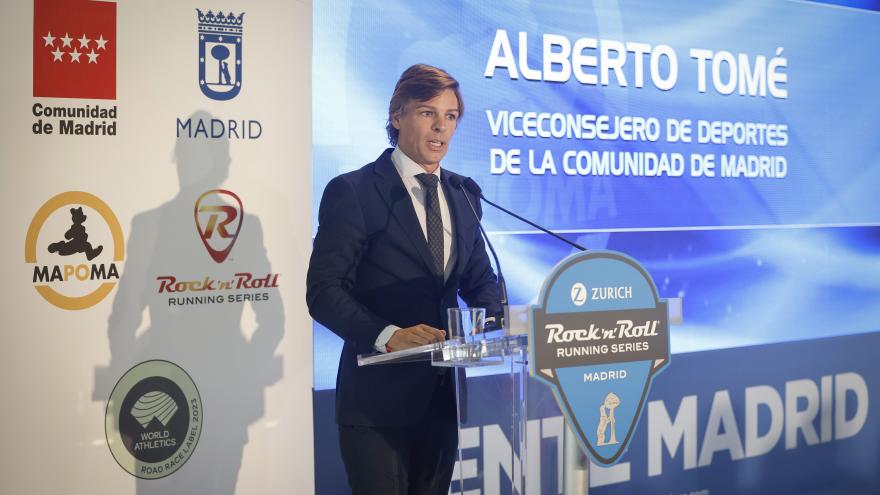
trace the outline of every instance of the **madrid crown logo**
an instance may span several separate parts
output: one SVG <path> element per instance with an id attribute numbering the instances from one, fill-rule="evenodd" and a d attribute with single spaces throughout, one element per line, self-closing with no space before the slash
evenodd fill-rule
<path id="1" fill-rule="evenodd" d="M 242 83 L 242 60 L 243 12 L 237 16 L 231 12 L 227 14 L 220 12 L 216 14 L 209 10 L 206 14 L 196 8 L 198 14 L 199 56 L 199 86 L 204 95 L 215 100 L 228 100 L 233 98 L 240 92 Z"/>

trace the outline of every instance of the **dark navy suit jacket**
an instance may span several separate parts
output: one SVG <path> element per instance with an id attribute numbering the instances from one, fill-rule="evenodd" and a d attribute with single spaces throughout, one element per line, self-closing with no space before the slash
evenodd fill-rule
<path id="1" fill-rule="evenodd" d="M 345 340 L 337 375 L 336 417 L 338 424 L 386 427 L 406 426 L 424 415 L 441 376 L 450 372 L 426 362 L 358 367 L 355 356 L 373 352 L 376 338 L 387 325 L 394 324 L 403 328 L 422 323 L 443 329 L 447 328 L 446 308 L 458 307 L 457 294 L 471 307 L 486 307 L 488 316 L 501 313 L 497 283 L 475 219 L 466 202 L 463 190 L 450 187 L 449 180 L 453 173 L 441 168 L 441 182 L 454 224 L 456 264 L 448 280 L 432 272 L 432 259 L 412 201 L 391 160 L 392 149 L 388 149 L 375 161 L 357 170 L 335 177 L 326 187 L 320 204 L 318 232 L 315 239 L 307 277 L 307 302 L 312 317 Z M 470 195 L 471 202 L 481 216 L 479 199 Z"/>

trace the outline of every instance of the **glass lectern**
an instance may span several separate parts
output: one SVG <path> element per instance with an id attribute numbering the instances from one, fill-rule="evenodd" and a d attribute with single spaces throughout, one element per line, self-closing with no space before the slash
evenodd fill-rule
<path id="1" fill-rule="evenodd" d="M 432 365 L 453 368 L 456 375 L 456 397 L 458 408 L 459 456 L 453 476 L 450 493 L 468 495 L 483 493 L 484 486 L 494 492 L 497 486 L 501 493 L 533 495 L 542 493 L 541 467 L 543 456 L 555 457 L 557 473 L 543 473 L 544 481 L 555 474 L 557 491 L 566 495 L 587 494 L 590 485 L 599 486 L 619 476 L 619 466 L 599 467 L 588 460 L 571 431 L 563 422 L 549 392 L 536 380 L 529 380 L 528 307 L 512 306 L 507 309 L 504 329 L 386 354 L 360 355 L 358 359 L 359 366 L 377 366 L 416 361 L 430 361 Z M 670 325 L 682 322 L 682 302 L 680 298 L 671 298 L 666 300 Z M 542 439 L 557 437 L 556 448 L 542 452 Z M 473 458 L 473 452 L 479 446 L 482 450 L 482 458 Z M 478 376 L 494 375 L 492 380 L 481 380 Z M 539 433 L 535 423 L 538 417 L 541 424 Z M 480 428 L 473 425 L 491 425 Z"/>
<path id="2" fill-rule="evenodd" d="M 358 356 L 358 365 L 363 366 L 377 366 L 416 361 L 430 361 L 433 366 L 451 367 L 456 375 L 456 399 L 458 407 L 459 449 L 459 459 L 453 474 L 452 493 L 477 493 L 484 484 L 484 473 L 476 459 L 466 459 L 461 452 L 470 447 L 475 447 L 480 434 L 468 426 L 468 416 L 473 417 L 473 412 L 484 415 L 489 411 L 495 416 L 489 421 L 509 429 L 507 435 L 511 445 L 509 461 L 505 459 L 502 463 L 508 475 L 497 481 L 505 484 L 510 478 L 510 493 L 524 494 L 527 452 L 526 438 L 527 422 L 528 338 L 525 332 L 512 332 L 509 328 L 479 334 L 468 340 L 458 337 L 443 342 L 390 353 L 363 355 Z M 472 397 L 469 401 L 465 375 L 488 373 L 496 375 L 497 380 L 492 382 L 501 390 L 494 390 L 493 397 L 504 396 L 499 408 L 475 407 L 477 397 Z"/>

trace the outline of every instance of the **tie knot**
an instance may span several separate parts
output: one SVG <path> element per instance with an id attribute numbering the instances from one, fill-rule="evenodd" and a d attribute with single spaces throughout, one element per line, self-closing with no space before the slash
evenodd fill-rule
<path id="1" fill-rule="evenodd" d="M 416 178 L 421 184 L 429 189 L 436 189 L 439 179 L 436 174 L 420 173 L 415 176 Z"/>

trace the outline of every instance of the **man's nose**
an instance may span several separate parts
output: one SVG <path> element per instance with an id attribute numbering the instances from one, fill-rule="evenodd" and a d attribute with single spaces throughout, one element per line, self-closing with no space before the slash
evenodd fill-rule
<path id="1" fill-rule="evenodd" d="M 446 127 L 446 120 L 441 116 L 439 116 L 434 119 L 433 126 L 433 130 L 440 132 L 444 131 Z"/>

